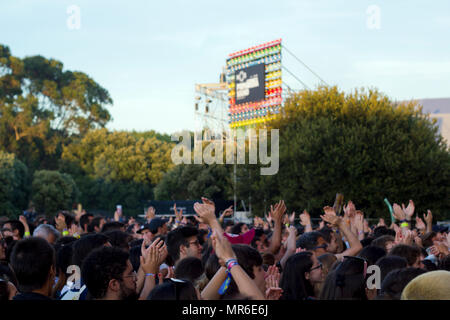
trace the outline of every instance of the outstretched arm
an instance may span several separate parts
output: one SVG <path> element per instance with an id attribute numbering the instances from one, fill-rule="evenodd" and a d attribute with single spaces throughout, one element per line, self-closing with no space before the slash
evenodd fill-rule
<path id="1" fill-rule="evenodd" d="M 255 283 L 242 268 L 239 264 L 232 265 L 229 262 L 227 267 L 233 278 L 238 288 L 240 293 L 253 299 L 258 300 L 265 300 L 265 296 L 258 288 Z M 218 233 L 215 229 L 212 236 L 211 235 L 213 245 L 215 252 L 219 259 L 227 263 L 232 259 L 236 259 L 236 256 L 233 250 L 229 241 L 225 239 L 222 233 Z"/>
<path id="2" fill-rule="evenodd" d="M 271 210 L 270 214 L 275 223 L 274 229 L 269 248 L 269 252 L 273 254 L 277 254 L 281 246 L 281 236 L 283 216 L 286 210 L 286 207 L 283 199 L 278 203 L 274 205 L 276 206 L 271 206 Z"/>
<path id="3" fill-rule="evenodd" d="M 353 234 L 345 222 L 341 217 L 336 216 L 333 208 L 326 206 L 324 208 L 325 214 L 320 217 L 325 221 L 331 224 L 339 229 L 340 233 L 342 233 L 345 237 L 349 243 L 350 247 L 342 253 L 335 255 L 340 260 L 345 256 L 354 256 L 358 254 L 362 250 L 362 246 L 355 234 Z"/>

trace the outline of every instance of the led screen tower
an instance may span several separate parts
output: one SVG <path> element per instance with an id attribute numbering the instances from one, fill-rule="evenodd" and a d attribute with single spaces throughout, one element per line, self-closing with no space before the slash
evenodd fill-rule
<path id="1" fill-rule="evenodd" d="M 257 124 L 272 120 L 280 110 L 282 104 L 281 55 L 281 39 L 269 42 L 230 54 L 226 64 L 226 70 L 228 90 L 229 112 L 228 111 L 230 128 L 249 127 L 253 126 Z"/>

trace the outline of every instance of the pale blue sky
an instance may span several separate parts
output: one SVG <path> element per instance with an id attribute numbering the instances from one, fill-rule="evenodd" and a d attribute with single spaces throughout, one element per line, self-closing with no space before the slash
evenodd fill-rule
<path id="1" fill-rule="evenodd" d="M 111 129 L 142 130 L 155 130 L 168 133 L 184 129 L 194 129 L 194 83 L 216 82 L 228 54 L 264 42 L 282 38 L 284 45 L 306 63 L 328 83 L 347 91 L 364 86 L 375 87 L 394 99 L 450 97 L 450 1 L 367 1 L 363 0 L 329 1 L 324 0 L 308 1 L 173 1 L 27 0 L 2 1 L 0 3 L 0 43 L 8 45 L 14 55 L 21 57 L 39 54 L 62 61 L 66 69 L 83 71 L 108 90 L 115 102 L 110 111 L 114 119 L 107 127 Z M 317 85 L 317 79 L 286 53 L 283 57 L 285 67 L 296 73 L 310 87 Z M 81 29 L 72 31 L 66 26 L 69 15 L 66 11 L 70 5 L 77 5 L 81 10 Z M 366 10 L 371 4 L 380 8 L 380 29 L 369 29 L 366 24 L 368 17 Z M 284 73 L 284 82 L 297 89 L 302 88 L 298 82 Z"/>

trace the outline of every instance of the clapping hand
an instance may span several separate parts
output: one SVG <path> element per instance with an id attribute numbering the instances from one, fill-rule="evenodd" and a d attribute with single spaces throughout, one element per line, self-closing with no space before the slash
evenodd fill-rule
<path id="1" fill-rule="evenodd" d="M 336 216 L 336 214 L 333 208 L 328 206 L 327 206 L 323 208 L 325 214 L 320 216 L 324 221 L 332 225 L 333 226 L 338 226 L 338 225 L 340 222 L 340 217 Z"/>
<path id="2" fill-rule="evenodd" d="M 411 220 L 412 217 L 414 213 L 415 208 L 414 203 L 412 200 L 409 200 L 409 203 L 407 207 L 405 209 L 405 206 L 402 202 L 402 209 L 404 212 L 407 220 Z"/>
<path id="3" fill-rule="evenodd" d="M 203 202 L 202 204 L 198 202 L 194 204 L 194 211 L 199 215 L 197 216 L 193 216 L 201 223 L 205 223 L 211 226 L 212 222 L 216 219 L 215 212 L 215 208 L 214 204 L 211 204 L 207 202 Z"/>
<path id="4" fill-rule="evenodd" d="M 416 225 L 415 225 L 417 229 L 422 231 L 426 229 L 425 223 L 423 221 L 420 217 L 416 216 Z"/>
<path id="5" fill-rule="evenodd" d="M 405 220 L 406 219 L 406 215 L 402 208 L 396 203 L 394 203 L 393 206 L 393 214 L 395 219 L 399 221 Z"/>
<path id="6" fill-rule="evenodd" d="M 275 222 L 281 222 L 284 214 L 286 210 L 286 206 L 285 205 L 284 200 L 280 200 L 278 203 L 273 206 L 271 204 L 270 211 L 270 215 Z"/>

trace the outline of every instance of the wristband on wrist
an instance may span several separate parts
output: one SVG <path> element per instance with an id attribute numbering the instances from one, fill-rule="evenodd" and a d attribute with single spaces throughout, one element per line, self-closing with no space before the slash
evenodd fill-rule
<path id="1" fill-rule="evenodd" d="M 155 276 L 155 274 L 153 273 L 147 273 L 146 272 L 145 277 L 150 276 Z"/>
<path id="2" fill-rule="evenodd" d="M 70 235 L 69 234 L 69 233 L 67 229 L 63 229 L 62 234 L 64 236 Z"/>
<path id="3" fill-rule="evenodd" d="M 289 225 L 291 224 L 287 223 L 285 224 L 286 228 L 289 228 L 291 226 Z"/>
<path id="4" fill-rule="evenodd" d="M 407 227 L 410 225 L 406 222 L 402 222 L 400 225 L 400 227 Z"/>
<path id="5" fill-rule="evenodd" d="M 358 231 L 358 235 L 360 235 L 364 233 L 363 231 Z"/>
<path id="6" fill-rule="evenodd" d="M 232 268 L 233 267 L 237 265 L 238 265 L 237 259 L 232 258 L 232 259 L 227 260 L 226 265 L 228 272 L 230 272 Z"/>
<path id="7" fill-rule="evenodd" d="M 218 291 L 219 294 L 222 295 L 226 292 L 228 288 L 231 281 L 231 268 L 234 266 L 238 265 L 238 263 L 236 259 L 235 258 L 231 258 L 226 261 L 227 271 L 227 276 L 225 280 L 222 284 Z"/>
<path id="8" fill-rule="evenodd" d="M 212 234 L 212 229 L 208 227 L 209 231 L 209 232 L 207 235 L 208 240 L 211 236 Z"/>
<path id="9" fill-rule="evenodd" d="M 28 231 L 27 230 L 24 234 L 25 237 L 27 237 L 31 236 L 30 232 Z"/>

